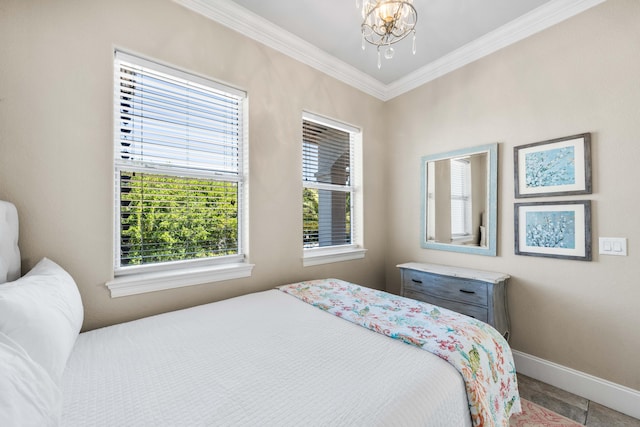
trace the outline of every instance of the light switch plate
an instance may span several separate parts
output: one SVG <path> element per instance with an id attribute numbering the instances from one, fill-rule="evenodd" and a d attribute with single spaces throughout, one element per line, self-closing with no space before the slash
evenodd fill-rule
<path id="1" fill-rule="evenodd" d="M 627 238 L 622 238 L 600 237 L 599 240 L 599 254 L 608 255 L 623 256 L 627 256 Z"/>

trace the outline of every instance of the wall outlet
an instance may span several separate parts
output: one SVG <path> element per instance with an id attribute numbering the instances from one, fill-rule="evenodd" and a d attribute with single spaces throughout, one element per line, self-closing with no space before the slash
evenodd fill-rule
<path id="1" fill-rule="evenodd" d="M 627 238 L 617 238 L 599 237 L 599 254 L 608 255 L 623 256 L 627 256 Z"/>

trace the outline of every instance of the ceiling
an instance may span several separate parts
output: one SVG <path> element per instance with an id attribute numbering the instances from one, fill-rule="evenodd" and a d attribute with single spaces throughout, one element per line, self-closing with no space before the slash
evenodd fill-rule
<path id="1" fill-rule="evenodd" d="M 390 60 L 382 58 L 382 67 L 378 70 L 376 48 L 370 44 L 362 51 L 360 29 L 361 13 L 355 6 L 355 0 L 173 0 L 178 3 L 324 72 L 382 100 L 387 100 L 579 13 L 606 0 L 413 0 L 419 17 L 416 27 L 416 55 L 411 54 L 411 36 L 394 46 L 396 55 Z"/>

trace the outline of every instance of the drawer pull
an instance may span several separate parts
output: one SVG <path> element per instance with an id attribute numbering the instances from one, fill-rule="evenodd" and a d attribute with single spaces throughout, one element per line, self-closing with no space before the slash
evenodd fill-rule
<path id="1" fill-rule="evenodd" d="M 462 289 L 460 289 L 460 292 L 467 294 L 475 294 L 475 291 L 471 291 Z"/>
<path id="2" fill-rule="evenodd" d="M 414 279 L 410 279 L 412 280 L 412 282 L 421 284 L 424 283 L 420 280 Z"/>

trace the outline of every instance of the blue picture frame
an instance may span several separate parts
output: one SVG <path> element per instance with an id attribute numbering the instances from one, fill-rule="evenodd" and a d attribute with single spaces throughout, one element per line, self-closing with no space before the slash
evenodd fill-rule
<path id="1" fill-rule="evenodd" d="M 591 200 L 580 200 L 578 201 L 515 203 L 514 208 L 515 242 L 515 254 L 586 261 L 592 261 L 591 220 Z"/>
<path id="2" fill-rule="evenodd" d="M 581 194 L 591 194 L 592 190 L 591 161 L 591 133 L 584 133 L 575 135 L 514 147 L 514 165 L 515 197 L 519 198 L 570 195 Z"/>

